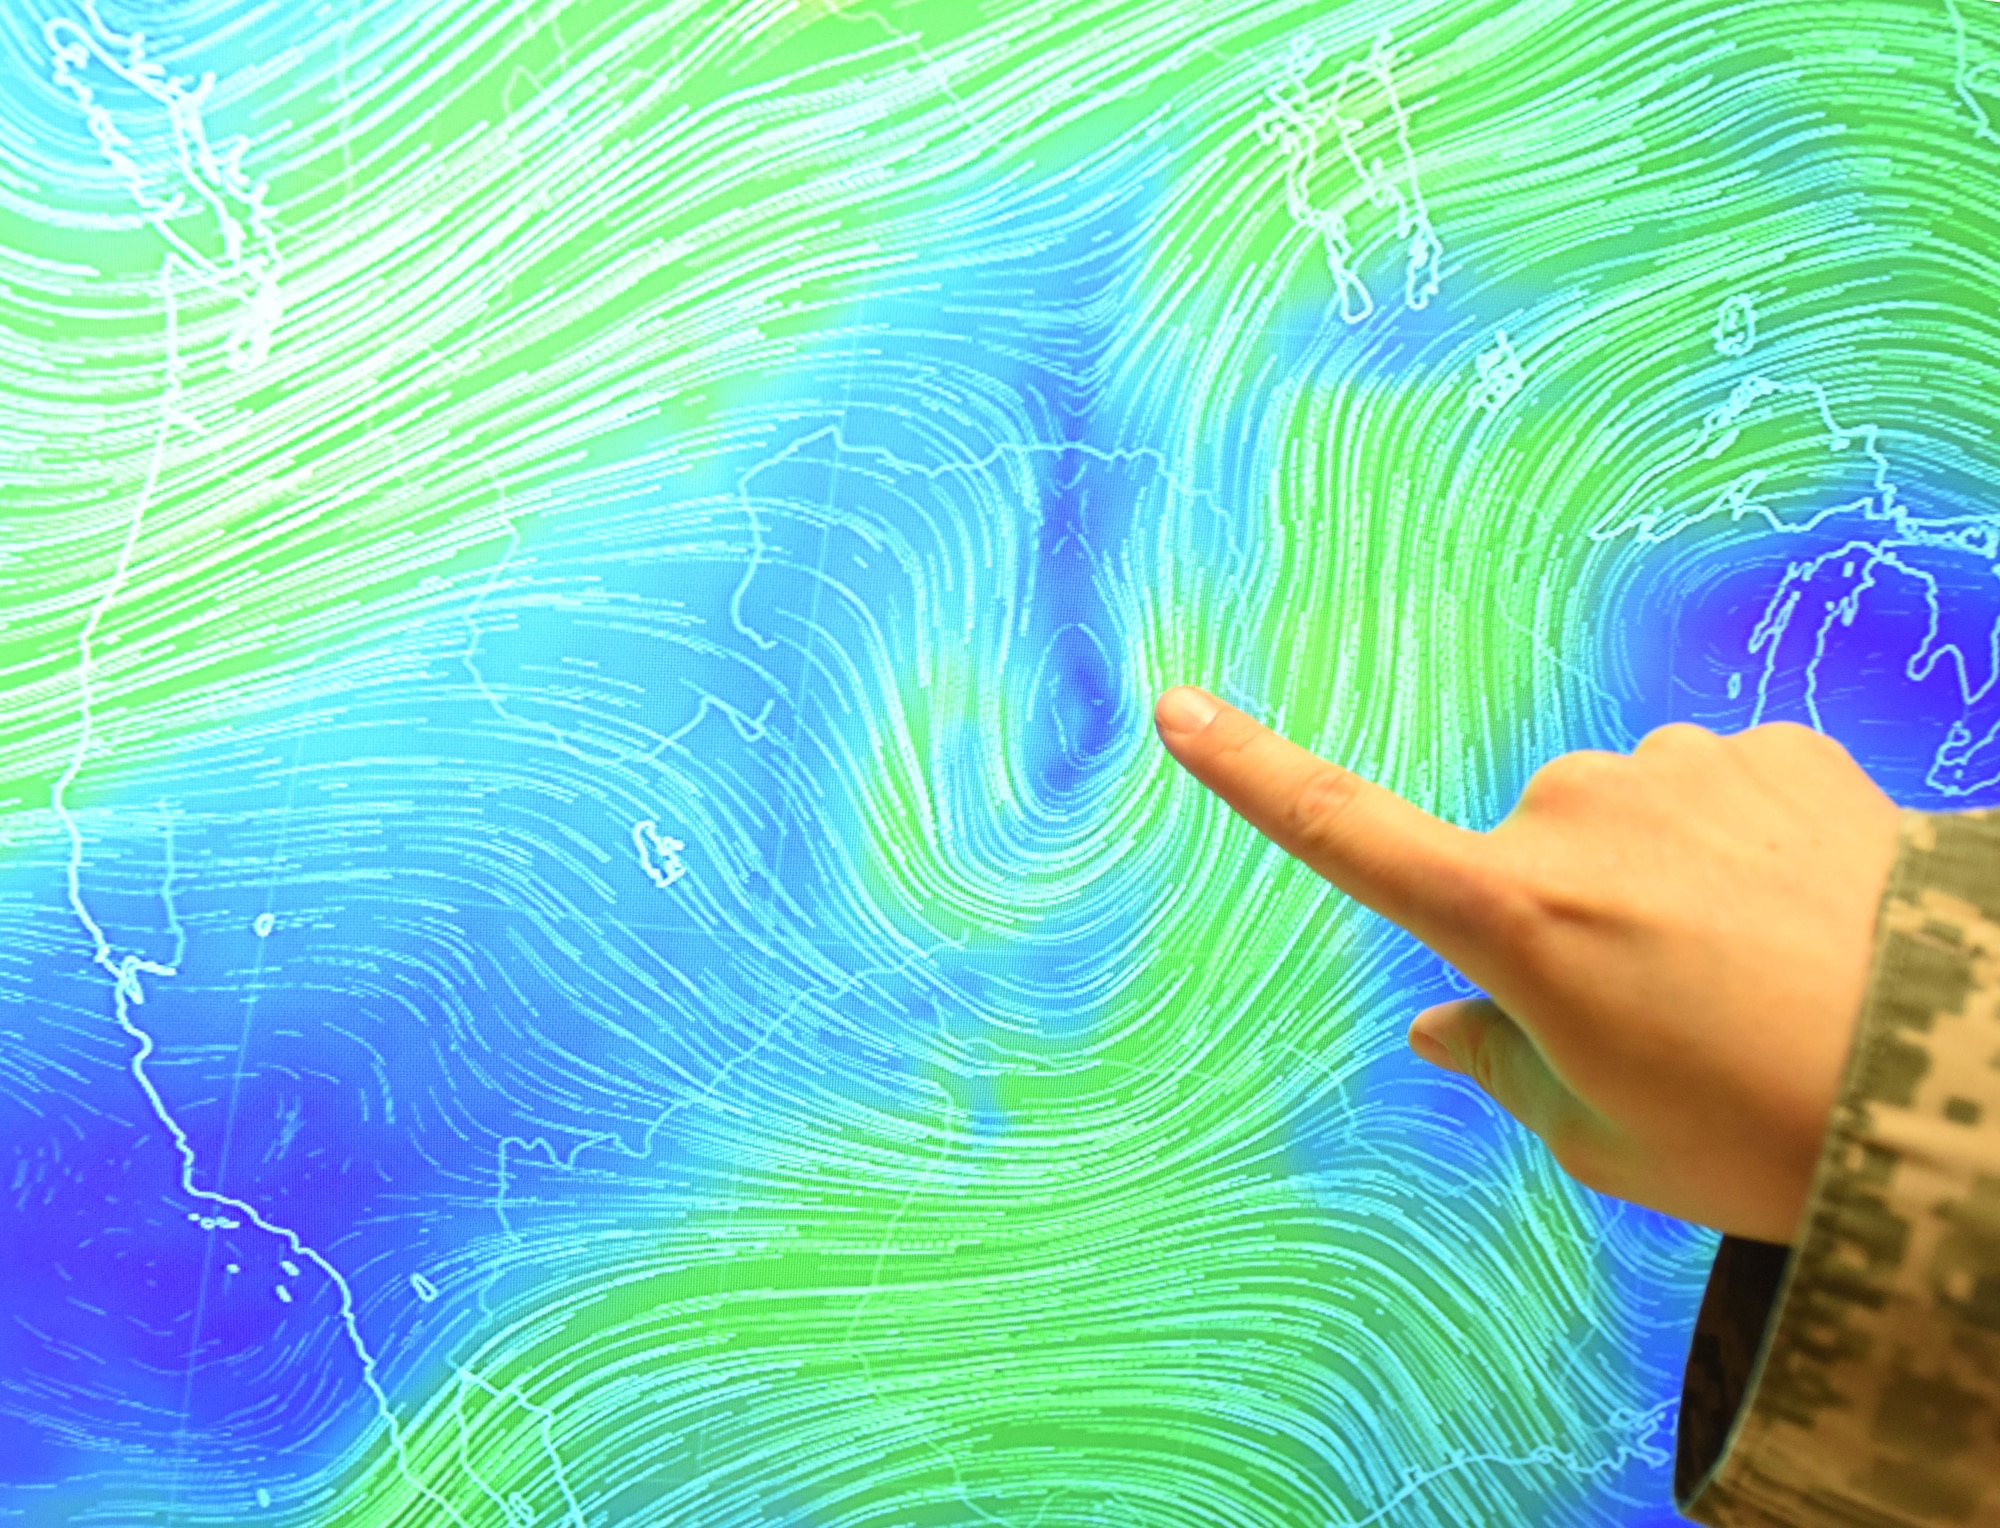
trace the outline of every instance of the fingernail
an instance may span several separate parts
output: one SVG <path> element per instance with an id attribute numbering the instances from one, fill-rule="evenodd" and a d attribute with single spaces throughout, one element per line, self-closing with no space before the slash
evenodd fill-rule
<path id="1" fill-rule="evenodd" d="M 1221 703 L 1204 691 L 1190 686 L 1180 686 L 1167 691 L 1157 700 L 1155 712 L 1156 722 L 1162 732 L 1188 737 L 1206 727 L 1220 711 Z"/>

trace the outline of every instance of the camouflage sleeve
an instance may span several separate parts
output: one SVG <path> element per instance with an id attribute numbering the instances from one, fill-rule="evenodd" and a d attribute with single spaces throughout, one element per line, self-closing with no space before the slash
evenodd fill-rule
<path id="1" fill-rule="evenodd" d="M 2000 814 L 1931 815 L 1904 813 L 1901 847 L 1881 904 L 1867 992 L 1795 1249 L 1724 1238 L 1697 1323 L 1684 1389 L 1675 1486 L 1681 1512 L 1714 1528 L 1889 1528 L 1909 1524 L 2000 1525 Z"/>

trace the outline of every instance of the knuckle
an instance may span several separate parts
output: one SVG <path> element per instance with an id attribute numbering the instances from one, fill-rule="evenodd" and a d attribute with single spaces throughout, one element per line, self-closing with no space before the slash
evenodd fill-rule
<path id="1" fill-rule="evenodd" d="M 1751 748 L 1844 757 L 1845 751 L 1838 742 L 1826 734 L 1806 725 L 1791 721 L 1778 721 L 1761 724 L 1741 734 L 1739 739 Z"/>
<path id="2" fill-rule="evenodd" d="M 1523 802 L 1542 808 L 1572 805 L 1595 795 L 1609 784 L 1609 776 L 1619 762 L 1616 756 L 1594 751 L 1578 751 L 1562 755 L 1541 766 L 1530 779 L 1522 795 Z"/>
<path id="3" fill-rule="evenodd" d="M 1521 800 L 1524 805 L 1548 805 L 1569 795 L 1577 782 L 1578 771 L 1571 761 L 1574 756 L 1564 755 L 1541 766 L 1531 775 L 1522 792 Z"/>
<path id="4" fill-rule="evenodd" d="M 1335 765 L 1327 764 L 1312 771 L 1290 805 L 1288 827 L 1295 843 L 1308 852 L 1332 847 L 1338 836 L 1339 824 L 1356 797 L 1360 786 L 1359 778 Z"/>
<path id="5" fill-rule="evenodd" d="M 1540 943 L 1547 918 L 1542 899 L 1533 883 L 1514 873 L 1466 874 L 1455 888 L 1457 922 L 1514 959 L 1524 956 Z"/>
<path id="6" fill-rule="evenodd" d="M 1635 750 L 1635 754 L 1655 754 L 1663 752 L 1685 753 L 1711 748 L 1721 739 L 1708 729 L 1690 722 L 1669 722 L 1653 729 L 1643 737 Z"/>

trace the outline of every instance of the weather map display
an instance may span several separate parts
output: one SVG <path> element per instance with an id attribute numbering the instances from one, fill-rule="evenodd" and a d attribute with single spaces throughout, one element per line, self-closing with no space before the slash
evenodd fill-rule
<path id="1" fill-rule="evenodd" d="M 1658 723 L 1800 720 L 1834 733 L 1909 806 L 2000 802 L 2000 4 L 1958 0 L 0 0 L 0 1524 L 848 1528 L 1665 1524 L 1679 1368 L 1714 1237 L 1580 1190 L 1471 1087 L 1408 1056 L 1404 1021 L 1463 982 L 1265 843 L 1172 765 L 1150 730 L 1153 696 L 1194 681 L 1456 822 L 1492 825 L 1537 765 L 1572 747 L 1627 748 Z"/>

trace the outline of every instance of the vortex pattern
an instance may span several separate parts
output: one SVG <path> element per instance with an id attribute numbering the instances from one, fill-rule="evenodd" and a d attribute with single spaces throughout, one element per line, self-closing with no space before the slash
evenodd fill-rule
<path id="1" fill-rule="evenodd" d="M 1457 822 L 1490 825 L 1542 760 L 1684 718 L 1727 729 L 1788 717 L 1836 732 L 1911 805 L 2000 801 L 2000 6 L 1983 0 L 435 0 L 0 0 L 0 1142 L 0 1523 L 462 1527 L 1664 1524 L 1678 1369 L 1710 1239 L 1576 1188 L 1472 1090 L 1407 1058 L 1402 1020 L 1460 979 L 1253 836 L 1171 766 L 1150 736 L 1150 698 L 1193 679 Z"/>

